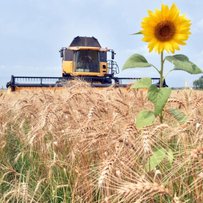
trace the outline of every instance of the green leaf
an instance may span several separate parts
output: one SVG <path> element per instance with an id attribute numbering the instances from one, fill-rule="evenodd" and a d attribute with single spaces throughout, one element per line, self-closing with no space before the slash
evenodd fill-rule
<path id="1" fill-rule="evenodd" d="M 155 108 L 154 112 L 155 116 L 158 116 L 162 111 L 165 105 L 166 104 L 171 93 L 171 89 L 169 88 L 158 88 L 154 85 L 152 85 L 149 87 L 148 94 L 148 99 L 154 104 Z"/>
<path id="2" fill-rule="evenodd" d="M 202 73 L 202 71 L 197 65 L 190 61 L 189 62 L 189 58 L 187 56 L 180 54 L 177 55 L 169 56 L 164 57 L 166 58 L 164 59 L 170 62 L 174 65 L 174 70 L 180 70 L 185 71 L 191 74 L 197 74 Z"/>
<path id="3" fill-rule="evenodd" d="M 168 60 L 168 61 L 174 63 L 172 62 L 177 60 L 178 61 L 186 62 L 184 61 L 189 61 L 189 58 L 186 56 L 181 54 L 177 54 L 177 55 L 170 56 L 166 56 L 165 59 Z"/>
<path id="4" fill-rule="evenodd" d="M 143 33 L 140 31 L 132 34 L 133 35 L 138 35 Z"/>
<path id="5" fill-rule="evenodd" d="M 145 167 L 147 171 L 148 172 L 152 170 L 156 169 L 157 166 L 163 161 L 166 156 L 166 150 L 162 148 L 158 149 L 157 149 L 148 160 L 148 161 L 145 166 Z"/>
<path id="6" fill-rule="evenodd" d="M 193 63 L 189 61 L 190 62 L 177 62 L 175 66 L 174 70 L 182 70 L 187 72 L 191 74 L 198 74 L 202 73 L 202 71 L 198 66 Z"/>
<path id="7" fill-rule="evenodd" d="M 137 116 L 136 117 L 136 127 L 138 128 L 142 128 L 150 125 L 154 122 L 155 118 L 155 116 L 153 112 L 151 111 L 144 110 L 144 111 L 139 112 Z"/>
<path id="8" fill-rule="evenodd" d="M 184 124 L 187 120 L 187 116 L 182 112 L 178 109 L 172 108 L 170 109 L 169 110 L 170 114 L 181 124 Z"/>
<path id="9" fill-rule="evenodd" d="M 151 78 L 143 78 L 139 80 L 134 83 L 134 84 L 130 87 L 134 89 L 138 89 L 149 88 L 151 86 L 152 82 Z"/>
<path id="10" fill-rule="evenodd" d="M 157 165 L 158 167 L 159 165 L 165 158 L 169 161 L 170 165 L 172 165 L 174 158 L 173 152 L 170 148 L 167 152 L 167 150 L 163 148 L 160 148 L 158 149 L 152 154 L 148 160 L 148 161 L 145 166 L 145 167 L 147 171 L 148 172 L 152 170 L 156 169 Z"/>
<path id="11" fill-rule="evenodd" d="M 145 58 L 145 57 L 139 54 L 134 54 L 128 58 L 123 67 L 123 69 L 143 67 L 149 67 L 151 66 Z"/>

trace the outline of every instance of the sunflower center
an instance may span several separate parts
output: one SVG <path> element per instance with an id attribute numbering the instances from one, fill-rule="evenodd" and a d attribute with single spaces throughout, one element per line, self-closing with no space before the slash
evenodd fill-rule
<path id="1" fill-rule="evenodd" d="M 158 40 L 163 42 L 171 40 L 175 34 L 176 30 L 174 24 L 172 22 L 168 21 L 163 21 L 165 22 L 161 22 L 156 25 L 155 30 L 155 36 Z"/>

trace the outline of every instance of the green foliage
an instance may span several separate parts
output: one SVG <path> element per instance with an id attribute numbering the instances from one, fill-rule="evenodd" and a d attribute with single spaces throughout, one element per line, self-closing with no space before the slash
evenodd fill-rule
<path id="1" fill-rule="evenodd" d="M 13 128 L 15 128 L 15 126 L 9 125 L 8 128 L 5 138 L 6 140 L 6 144 L 3 152 L 2 153 L 3 156 L 8 164 L 11 164 L 13 167 L 15 164 L 15 159 L 16 157 L 20 152 L 22 148 L 22 145 L 19 138 L 16 134 L 12 129 Z"/>
<path id="2" fill-rule="evenodd" d="M 152 83 L 152 82 L 151 78 L 143 78 L 139 80 L 134 83 L 131 87 L 131 88 L 136 89 L 138 89 L 149 88 Z"/>
<path id="3" fill-rule="evenodd" d="M 203 89 L 203 76 L 201 76 L 197 81 L 196 79 L 193 83 L 193 86 L 198 89 Z"/>
<path id="4" fill-rule="evenodd" d="M 71 198 L 70 179 L 68 172 L 63 168 L 56 165 L 53 165 L 50 169 L 49 173 L 50 175 L 49 179 L 50 178 L 48 183 L 47 188 L 46 196 L 47 200 L 51 199 L 51 202 L 56 203 L 61 202 L 67 202 L 67 203 L 71 202 Z"/>
<path id="5" fill-rule="evenodd" d="M 197 65 L 190 61 L 188 60 L 190 59 L 186 56 L 181 54 L 177 54 L 177 55 L 170 56 L 166 56 L 165 59 L 166 60 L 170 62 L 174 65 L 174 70 L 180 70 L 185 71 L 191 74 L 197 74 L 202 73 L 202 71 Z"/>
<path id="6" fill-rule="evenodd" d="M 166 156 L 166 152 L 163 148 L 159 148 L 161 149 L 157 149 L 156 152 L 155 150 L 148 160 L 147 165 L 146 163 L 145 167 L 148 172 L 152 170 L 156 169 L 157 166 L 163 161 Z"/>
<path id="7" fill-rule="evenodd" d="M 132 85 L 132 88 L 138 89 L 143 88 L 148 88 L 148 98 L 154 105 L 154 112 L 150 111 L 145 111 L 147 110 L 142 111 L 137 115 L 136 120 L 136 127 L 138 128 L 142 128 L 152 124 L 154 121 L 156 116 L 160 116 L 162 113 L 163 109 L 166 104 L 171 93 L 171 89 L 169 88 L 158 88 L 154 85 L 151 85 L 152 82 L 150 78 L 144 78 L 139 80 Z"/>
<path id="8" fill-rule="evenodd" d="M 150 125 L 154 122 L 155 118 L 155 116 L 153 112 L 151 111 L 144 110 L 144 111 L 139 112 L 136 118 L 136 127 L 138 128 L 142 128 Z"/>
<path id="9" fill-rule="evenodd" d="M 0 158 L 1 162 L 0 167 L 0 202 L 3 201 L 4 202 L 10 199 L 8 202 L 26 202 L 26 196 L 15 195 L 15 192 L 12 197 L 12 191 L 25 185 L 29 189 L 29 193 L 32 194 L 33 202 L 51 202 L 55 203 L 64 202 L 71 203 L 71 179 L 74 179 L 70 175 L 68 169 L 52 164 L 52 166 L 47 166 L 46 159 L 42 156 L 40 156 L 37 150 L 31 149 L 29 147 L 19 136 L 17 132 L 19 131 L 24 131 L 25 137 L 30 129 L 30 123 L 26 120 L 21 127 L 17 125 L 8 124 L 8 129 L 4 137 L 6 143 L 4 147 L 0 149 Z M 5 194 L 8 194 L 11 193 L 7 198 Z M 49 152 L 53 154 L 53 151 Z"/>
<path id="10" fill-rule="evenodd" d="M 147 113 L 145 111 L 140 114 L 138 114 L 137 119 L 136 125 L 139 129 L 140 128 L 144 127 L 153 123 L 152 120 L 155 121 L 151 118 L 154 117 L 158 116 L 160 117 L 160 121 L 162 124 L 163 120 L 163 116 L 162 112 L 166 104 L 171 93 L 171 89 L 169 88 L 158 88 L 154 85 L 151 85 L 151 80 L 146 78 L 144 78 L 134 83 L 131 88 L 137 89 L 144 88 L 148 88 L 148 99 L 154 104 L 154 116 L 151 116 L 153 112 Z M 139 54 L 135 54 L 129 57 L 125 63 L 123 67 L 123 69 L 133 68 L 144 67 L 151 67 L 155 68 L 158 72 L 160 76 L 160 81 L 164 81 L 163 70 L 165 60 L 169 61 L 170 62 L 174 65 L 174 69 L 172 70 L 180 70 L 185 71 L 191 74 L 197 74 L 202 73 L 202 71 L 198 66 L 191 62 L 187 56 L 180 54 L 170 56 L 166 56 L 164 60 L 163 57 L 163 53 L 161 53 L 161 70 L 159 70 L 154 66 L 151 64 L 149 64 L 145 57 Z M 178 116 L 177 112 L 173 111 L 172 113 L 176 119 L 180 119 Z M 195 87 L 199 86 L 199 82 L 194 82 Z M 142 120 L 146 118 L 146 123 Z M 136 34 L 142 34 L 140 33 L 133 33 Z M 144 123 L 143 125 L 140 123 Z"/>
<path id="11" fill-rule="evenodd" d="M 131 88 L 137 89 L 144 88 L 148 88 L 148 98 L 154 105 L 154 112 L 148 111 L 144 111 L 139 114 L 138 115 L 136 119 L 136 127 L 141 128 L 151 124 L 154 122 L 153 118 L 159 115 L 161 124 L 163 121 L 163 116 L 162 112 L 169 98 L 171 93 L 171 89 L 169 88 L 158 88 L 154 85 L 151 85 L 152 82 L 150 78 L 144 78 L 134 83 Z M 154 66 L 148 63 L 148 61 L 143 56 L 139 54 L 135 54 L 128 58 L 123 67 L 123 69 L 131 68 L 146 67 L 151 67 L 151 66 L 157 70 L 160 75 L 160 79 L 162 82 L 164 78 L 163 73 L 163 69 L 164 61 L 166 60 L 170 62 L 174 65 L 174 69 L 172 70 L 180 70 L 185 71 L 191 74 L 197 74 L 202 73 L 202 71 L 198 66 L 191 62 L 187 56 L 180 54 L 175 55 L 171 56 L 166 56 L 164 60 L 163 59 L 163 52 L 161 55 L 161 69 L 160 71 Z M 176 110 L 171 110 L 171 113 L 174 117 L 175 118 L 181 122 L 184 122 L 184 115 L 180 114 L 181 113 Z M 198 87 L 202 87 L 203 85 L 203 81 L 201 84 L 201 79 L 200 81 L 196 81 L 194 82 L 194 86 Z M 146 119 L 146 122 L 144 122 L 144 119 Z M 141 34 L 139 33 L 134 33 L 137 34 Z M 151 115 L 154 114 L 154 116 Z"/>
<path id="12" fill-rule="evenodd" d="M 139 54 L 134 54 L 128 58 L 123 67 L 123 69 L 134 68 L 146 67 L 150 67 L 152 65 L 150 64 L 149 64 L 145 57 Z"/>
<path id="13" fill-rule="evenodd" d="M 170 108 L 169 111 L 174 118 L 181 124 L 185 123 L 187 120 L 187 116 L 182 112 L 178 109 L 174 108 Z"/>
<path id="14" fill-rule="evenodd" d="M 171 89 L 169 88 L 158 88 L 154 85 L 152 85 L 149 87 L 148 94 L 148 99 L 153 103 L 155 108 L 154 111 L 155 116 L 156 116 L 160 115 L 165 105 L 166 104 L 171 93 Z"/>
<path id="15" fill-rule="evenodd" d="M 145 166 L 146 171 L 148 172 L 153 170 L 157 168 L 164 159 L 167 159 L 169 162 L 171 166 L 172 163 L 174 158 L 173 156 L 173 152 L 170 148 L 167 152 L 167 150 L 163 148 L 158 148 L 160 149 L 156 149 L 153 153 L 148 160 L 148 161 Z"/>
<path id="16" fill-rule="evenodd" d="M 164 58 L 170 62 L 176 61 L 180 61 L 184 62 L 185 61 L 189 61 L 189 59 L 186 55 L 180 54 L 175 54 L 177 55 L 167 56 Z"/>

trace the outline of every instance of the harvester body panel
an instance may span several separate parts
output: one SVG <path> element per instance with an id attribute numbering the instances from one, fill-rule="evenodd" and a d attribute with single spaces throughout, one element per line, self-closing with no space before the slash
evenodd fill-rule
<path id="1" fill-rule="evenodd" d="M 64 77 L 69 76 L 94 76 L 103 77 L 110 72 L 109 71 L 107 60 L 107 51 L 110 51 L 106 48 L 101 48 L 101 47 L 97 39 L 93 37 L 76 37 L 73 41 L 68 48 L 63 48 L 60 50 L 61 54 L 62 62 L 62 69 L 63 75 Z"/>

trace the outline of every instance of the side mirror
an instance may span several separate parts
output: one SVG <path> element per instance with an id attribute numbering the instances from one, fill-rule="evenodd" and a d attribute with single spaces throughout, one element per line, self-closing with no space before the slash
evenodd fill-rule
<path id="1" fill-rule="evenodd" d="M 60 57 L 63 58 L 64 56 L 63 52 L 63 48 L 61 48 L 59 52 L 60 52 Z"/>
<path id="2" fill-rule="evenodd" d="M 114 60 L 116 54 L 113 49 L 111 52 L 111 59 Z"/>

